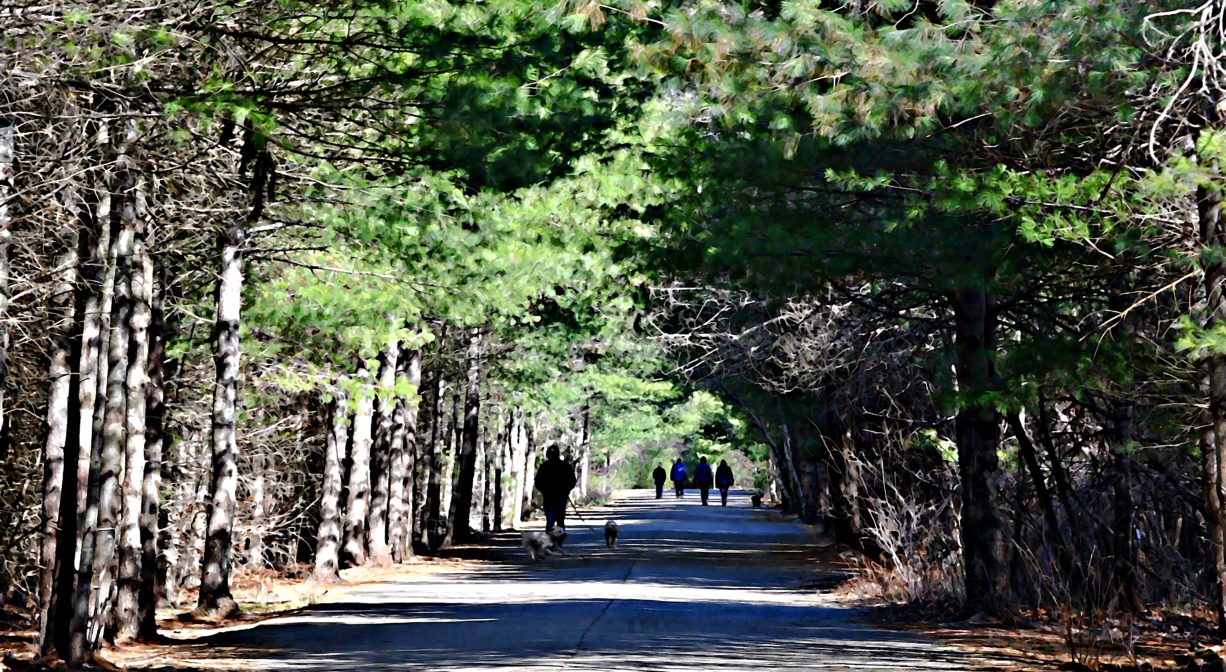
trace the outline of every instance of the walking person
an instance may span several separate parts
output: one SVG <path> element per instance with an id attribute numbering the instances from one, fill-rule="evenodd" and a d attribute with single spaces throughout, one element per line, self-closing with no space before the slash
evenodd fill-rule
<path id="1" fill-rule="evenodd" d="M 694 480 L 695 486 L 700 489 L 701 502 L 703 506 L 708 506 L 709 491 L 713 484 L 714 480 L 711 468 L 707 461 L 707 457 L 701 457 L 699 464 L 695 467 Z"/>
<path id="2" fill-rule="evenodd" d="M 722 459 L 715 472 L 715 486 L 720 490 L 721 506 L 727 506 L 728 492 L 734 481 L 732 470 L 725 460 Z"/>
<path id="3" fill-rule="evenodd" d="M 546 450 L 546 459 L 537 470 L 534 480 L 535 488 L 541 492 L 546 518 L 546 530 L 552 530 L 556 525 L 565 527 L 566 506 L 569 499 L 569 494 L 576 484 L 576 478 L 573 466 L 560 458 L 560 452 L 557 445 L 550 445 Z"/>
<path id="4" fill-rule="evenodd" d="M 661 463 L 658 463 L 657 466 L 652 473 L 652 475 L 656 490 L 656 499 L 661 499 L 663 491 L 664 484 L 667 478 L 667 474 Z"/>
<path id="5" fill-rule="evenodd" d="M 672 467 L 670 478 L 673 482 L 676 497 L 679 498 L 683 497 L 687 478 L 688 476 L 687 470 L 680 457 L 678 458 Z"/>

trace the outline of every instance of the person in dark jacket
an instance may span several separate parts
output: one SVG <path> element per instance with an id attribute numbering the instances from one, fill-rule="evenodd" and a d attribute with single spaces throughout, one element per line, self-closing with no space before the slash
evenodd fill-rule
<path id="1" fill-rule="evenodd" d="M 555 525 L 565 526 L 566 507 L 570 491 L 577 485 L 573 466 L 561 459 L 559 448 L 553 444 L 546 449 L 546 459 L 537 470 L 534 480 L 535 488 L 541 492 L 546 518 L 546 530 L 552 530 Z"/>
<path id="2" fill-rule="evenodd" d="M 721 506 L 727 506 L 728 492 L 734 481 L 732 470 L 725 460 L 722 459 L 715 472 L 715 486 L 719 489 L 721 498 Z"/>
<path id="3" fill-rule="evenodd" d="M 713 484 L 714 480 L 711 469 L 706 457 L 700 457 L 700 463 L 695 467 L 694 480 L 694 484 L 700 491 L 701 501 L 703 506 L 708 505 L 709 491 Z"/>
<path id="4" fill-rule="evenodd" d="M 658 463 L 657 466 L 652 473 L 653 480 L 656 488 L 656 499 L 662 499 L 663 486 L 667 478 L 667 473 L 662 466 L 662 463 Z"/>
<path id="5" fill-rule="evenodd" d="M 687 470 L 681 459 L 678 457 L 672 468 L 670 477 L 673 482 L 675 490 L 675 496 L 679 498 L 683 496 L 687 478 L 688 477 Z"/>

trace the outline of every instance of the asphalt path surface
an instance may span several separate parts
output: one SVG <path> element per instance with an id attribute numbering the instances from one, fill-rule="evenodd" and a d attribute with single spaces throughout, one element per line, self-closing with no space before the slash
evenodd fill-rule
<path id="1" fill-rule="evenodd" d="M 460 573 L 415 577 L 348 591 L 342 600 L 315 606 L 302 613 L 212 635 L 184 644 L 179 652 L 200 667 L 274 670 L 662 670 L 714 666 L 735 670 L 848 670 L 869 671 L 962 670 L 971 667 L 968 656 L 914 636 L 870 627 L 858 610 L 841 607 L 810 587 L 832 571 L 811 560 L 819 540 L 810 528 L 749 505 L 748 493 L 734 493 L 727 507 L 699 505 L 697 493 L 655 500 L 654 492 L 634 491 L 606 508 L 582 513 L 587 522 L 570 515 L 566 556 L 554 556 L 534 565 L 520 548 L 486 549 L 492 560 Z M 602 524 L 611 518 L 621 526 L 621 541 L 616 549 L 605 549 Z"/>

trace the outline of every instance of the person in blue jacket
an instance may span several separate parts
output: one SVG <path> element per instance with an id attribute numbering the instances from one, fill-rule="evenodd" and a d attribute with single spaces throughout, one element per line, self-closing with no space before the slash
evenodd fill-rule
<path id="1" fill-rule="evenodd" d="M 672 467 L 670 478 L 673 483 L 675 491 L 675 496 L 678 498 L 683 497 L 688 475 L 687 470 L 680 457 L 678 458 Z"/>

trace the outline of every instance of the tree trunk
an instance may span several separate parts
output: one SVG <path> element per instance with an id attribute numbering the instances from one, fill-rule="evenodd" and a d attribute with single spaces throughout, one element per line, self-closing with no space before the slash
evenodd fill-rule
<path id="1" fill-rule="evenodd" d="M 389 499 L 389 541 L 393 562 L 401 563 L 412 556 L 412 546 L 414 511 L 415 460 L 417 448 L 417 419 L 419 404 L 412 400 L 401 398 L 396 406 L 396 420 L 393 431 Z M 414 348 L 401 351 L 399 375 L 417 392 L 421 383 L 421 350 Z"/>
<path id="2" fill-rule="evenodd" d="M 963 400 L 955 420 L 961 487 L 961 528 L 966 596 L 974 596 L 973 606 L 994 613 L 1002 613 L 1007 603 L 1007 574 L 1004 559 L 1005 542 L 1001 518 L 993 494 L 999 471 L 997 452 L 999 441 L 998 417 L 991 401 L 985 401 L 984 396 L 990 392 L 994 376 L 995 327 L 988 294 L 982 287 L 958 290 L 954 298 L 956 371 L 959 393 Z"/>
<path id="3" fill-rule="evenodd" d="M 524 441 L 524 456 L 522 476 L 520 487 L 521 491 L 520 522 L 526 522 L 530 519 L 532 511 L 532 502 L 536 462 L 536 450 L 533 420 L 529 418 L 523 423 Z"/>
<path id="4" fill-rule="evenodd" d="M 372 439 L 373 407 L 373 387 L 369 382 L 369 373 L 362 362 L 359 366 L 357 377 L 365 383 L 357 399 L 357 408 L 354 415 L 351 434 L 349 472 L 344 535 L 340 557 L 342 567 L 363 566 L 367 562 L 366 545 L 366 526 L 370 492 L 370 452 Z"/>
<path id="5" fill-rule="evenodd" d="M 481 489 L 482 503 L 480 515 L 482 532 L 488 533 L 494 529 L 493 517 L 497 508 L 495 500 L 497 475 L 496 470 L 496 451 L 495 446 L 498 442 L 490 436 L 487 417 L 487 424 L 484 430 L 483 446 L 481 451 L 483 458 L 483 472 L 484 476 Z"/>
<path id="6" fill-rule="evenodd" d="M 15 149 L 16 127 L 7 125 L 0 128 L 0 463 L 7 461 L 8 457 L 6 392 L 8 388 L 8 365 L 10 342 L 9 310 L 10 298 L 10 257 L 12 216 L 10 212 L 9 203 L 14 191 L 13 184 L 13 164 Z"/>
<path id="7" fill-rule="evenodd" d="M 330 427 L 325 439 L 325 457 L 315 563 L 311 579 L 321 582 L 335 582 L 338 578 L 339 548 L 342 529 L 340 503 L 343 477 L 342 473 L 348 428 L 348 414 L 346 408 L 346 394 L 338 384 L 329 405 Z"/>
<path id="8" fill-rule="evenodd" d="M 371 493 L 367 524 L 368 548 L 368 562 L 377 565 L 388 565 L 391 560 L 388 542 L 388 525 L 391 459 L 397 400 L 393 390 L 395 383 L 400 347 L 399 340 L 394 340 L 386 345 L 380 354 L 377 384 L 378 395 L 374 421 L 374 435 L 371 452 Z"/>
<path id="9" fill-rule="evenodd" d="M 165 568 L 161 564 L 159 546 L 162 536 L 159 528 L 161 509 L 160 493 L 163 452 L 165 448 L 165 392 L 164 385 L 165 335 L 164 302 L 165 281 L 160 271 L 155 279 L 153 258 L 147 254 L 144 259 L 147 285 L 150 289 L 150 315 L 145 434 L 146 461 L 143 479 L 142 509 L 139 523 L 142 552 L 140 586 L 138 605 L 138 636 L 147 642 L 157 637 L 156 610 L 163 596 Z"/>
<path id="10" fill-rule="evenodd" d="M 585 403 L 582 409 L 582 421 L 580 443 L 580 457 L 579 493 L 579 497 L 587 497 L 589 492 L 590 464 L 590 403 Z"/>
<path id="11" fill-rule="evenodd" d="M 527 448 L 527 439 L 521 411 L 513 411 L 511 415 L 511 425 L 509 431 L 509 438 L 511 445 L 511 473 L 513 485 L 511 489 L 511 525 L 512 529 L 517 529 L 524 510 L 525 478 L 525 463 Z"/>
<path id="12" fill-rule="evenodd" d="M 99 598 L 93 582 L 102 540 L 99 527 L 103 489 L 103 433 L 107 392 L 110 380 L 111 333 L 120 247 L 113 228 L 117 225 L 111 194 L 111 179 L 108 174 L 100 181 L 89 263 L 84 266 L 83 290 L 88 294 L 85 303 L 79 383 L 80 419 L 78 437 L 78 501 L 85 502 L 78 513 L 76 572 L 73 589 L 67 662 L 72 666 L 80 666 L 92 647 L 90 634 L 94 603 Z M 104 124 L 99 130 L 99 145 L 107 145 L 110 141 Z"/>
<path id="13" fill-rule="evenodd" d="M 1007 415 L 1008 422 L 1018 442 L 1020 455 L 1029 472 L 1044 519 L 1044 535 L 1054 554 L 1059 567 L 1070 582 L 1070 593 L 1075 595 L 1080 593 L 1084 577 L 1075 564 L 1072 551 L 1067 545 L 1061 530 L 1051 491 L 1047 486 L 1032 440 L 1019 413 L 1015 412 Z"/>
<path id="14" fill-rule="evenodd" d="M 507 476 L 512 464 L 512 447 L 513 411 L 508 411 L 506 421 L 502 423 L 495 470 L 495 498 L 494 531 L 500 532 L 505 528 L 508 505 L 513 507 L 512 498 L 515 489 L 507 487 Z"/>
<path id="15" fill-rule="evenodd" d="M 480 388 L 480 365 L 482 336 L 479 328 L 473 328 L 470 333 L 467 360 L 467 388 L 465 397 L 463 431 L 458 458 L 459 476 L 456 482 L 457 490 L 453 496 L 456 500 L 453 521 L 453 539 L 464 541 L 472 538 L 471 517 L 474 493 L 479 434 Z"/>
<path id="16" fill-rule="evenodd" d="M 51 346 L 48 370 L 49 386 L 45 418 L 46 434 L 43 464 L 43 512 L 41 538 L 42 567 L 39 574 L 39 626 L 38 641 L 40 655 L 47 655 L 54 651 L 57 634 L 55 630 L 57 597 L 55 580 L 61 524 L 75 524 L 75 506 L 67 512 L 72 522 L 61 518 L 66 459 L 71 460 L 74 472 L 76 465 L 75 447 L 66 455 L 70 416 L 79 410 L 71 402 L 72 393 L 75 389 L 73 373 L 75 287 L 77 282 L 79 211 L 81 207 L 77 190 L 70 186 L 61 191 L 58 237 L 63 247 L 55 262 L 57 273 L 53 292 L 49 299 L 48 312 Z M 69 481 L 75 489 L 75 472 Z M 75 497 L 75 490 L 70 489 L 68 499 Z"/>
<path id="17" fill-rule="evenodd" d="M 1218 618 L 1219 635 L 1226 638 L 1226 550 L 1222 547 L 1226 541 L 1226 469 L 1226 355 L 1210 354 L 1201 363 L 1207 388 L 1207 422 L 1211 432 L 1209 445 L 1204 446 L 1206 503 L 1209 513 L 1215 561 L 1213 602 Z M 1215 182 L 1198 187 L 1197 192 L 1200 244 L 1201 249 L 1218 250 L 1226 246 L 1226 222 L 1223 217 L 1222 192 Z M 1220 328 L 1226 320 L 1226 264 L 1216 255 L 1202 255 L 1205 310 L 1203 325 L 1206 329 Z M 1209 171 L 1216 176 L 1219 172 L 1216 159 L 1209 163 Z"/>
<path id="18" fill-rule="evenodd" d="M 428 460 L 427 499 L 423 524 L 423 528 L 428 547 L 432 550 L 437 550 L 443 542 L 443 536 L 440 532 L 442 508 L 442 485 L 444 448 L 439 442 L 445 440 L 445 420 L 442 414 L 443 404 L 442 400 L 444 388 L 441 362 L 439 362 L 435 375 L 432 399 L 433 403 L 430 446 L 430 451 Z"/>
<path id="19" fill-rule="evenodd" d="M 146 464 L 146 402 L 149 355 L 148 329 L 151 317 L 151 297 L 152 269 L 145 240 L 144 199 L 141 182 L 133 179 L 134 188 L 123 210 L 123 218 L 132 217 L 133 223 L 124 222 L 125 227 L 131 226 L 135 233 L 129 278 L 132 307 L 129 326 L 128 363 L 124 393 L 127 398 L 125 421 L 125 466 L 122 486 L 123 506 L 118 535 L 119 566 L 114 619 L 115 640 L 122 641 L 134 638 L 139 630 L 138 602 L 141 582 L 141 563 L 142 549 L 140 524 Z"/>
<path id="20" fill-rule="evenodd" d="M 247 570 L 259 570 L 265 568 L 264 555 L 264 537 L 267 524 L 267 501 L 266 486 L 267 458 L 262 453 L 251 457 L 251 475 L 250 498 L 251 504 L 250 521 L 243 547 Z"/>
<path id="21" fill-rule="evenodd" d="M 229 583 L 233 526 L 238 482 L 237 465 L 238 452 L 236 431 L 237 397 L 240 357 L 239 329 L 241 316 L 241 293 L 243 281 L 242 246 L 246 236 L 246 223 L 238 220 L 220 234 L 221 263 L 216 299 L 214 341 L 215 381 L 210 440 L 212 463 L 205 543 L 202 561 L 200 589 L 196 613 L 203 616 L 230 615 L 239 609 L 231 595 Z"/>
<path id="22" fill-rule="evenodd" d="M 463 424 L 460 418 L 461 398 L 461 391 L 465 389 L 458 381 L 453 389 L 448 429 L 445 434 L 446 438 L 444 453 L 447 457 L 443 481 L 444 487 L 442 507 L 446 514 L 442 522 L 442 546 L 447 548 L 451 545 L 454 533 L 457 501 L 455 495 L 460 477 L 459 458 L 462 441 Z"/>
<path id="23" fill-rule="evenodd" d="M 128 368 L 130 316 L 132 311 L 131 288 L 131 260 L 133 255 L 136 217 L 128 211 L 132 206 L 127 197 L 132 187 L 126 176 L 120 175 L 120 190 L 112 196 L 112 222 L 119 228 L 113 237 L 115 274 L 108 344 L 106 398 L 102 411 L 97 537 L 94 561 L 94 572 L 98 577 L 97 595 L 93 602 L 88 640 L 91 648 L 98 644 L 109 616 L 114 579 L 112 570 L 121 505 L 119 490 L 124 461 L 127 403 L 126 391 Z M 122 157 L 126 152 L 126 148 L 119 152 Z"/>
<path id="24" fill-rule="evenodd" d="M 208 517 L 198 602 L 195 612 L 199 615 L 229 615 L 237 612 L 238 606 L 231 595 L 229 584 L 234 519 L 237 491 L 237 399 L 241 349 L 239 332 L 242 302 L 243 264 L 242 252 L 249 227 L 261 218 L 265 204 L 266 188 L 272 163 L 271 153 L 259 146 L 258 134 L 248 126 L 242 150 L 245 159 L 240 161 L 238 172 L 242 175 L 249 162 L 252 169 L 247 191 L 250 209 L 244 217 L 239 217 L 219 233 L 220 266 L 217 284 L 214 335 L 214 359 L 216 374 L 210 436 L 212 463 Z"/>

